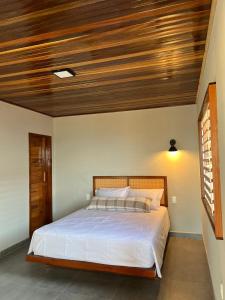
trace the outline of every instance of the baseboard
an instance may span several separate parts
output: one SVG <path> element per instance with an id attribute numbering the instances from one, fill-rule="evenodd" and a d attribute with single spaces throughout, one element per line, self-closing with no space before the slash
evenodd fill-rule
<path id="1" fill-rule="evenodd" d="M 0 259 L 9 255 L 13 253 L 24 246 L 29 242 L 29 239 L 26 239 L 22 241 L 9 247 L 6 249 L 1 251 L 0 254 Z"/>
<path id="2" fill-rule="evenodd" d="M 195 233 L 183 232 L 175 232 L 171 231 L 170 233 L 169 231 L 169 236 L 171 237 L 186 238 L 198 240 L 202 240 L 202 234 Z"/>

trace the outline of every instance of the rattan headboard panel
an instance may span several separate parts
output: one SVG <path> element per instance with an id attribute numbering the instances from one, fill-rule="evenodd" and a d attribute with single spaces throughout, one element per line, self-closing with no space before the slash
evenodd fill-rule
<path id="1" fill-rule="evenodd" d="M 167 184 L 167 177 L 165 176 L 94 176 L 93 179 L 93 195 L 95 195 L 95 190 L 98 188 L 109 187 L 107 188 L 118 187 L 123 187 L 130 186 L 131 188 L 144 189 L 156 189 L 163 188 L 164 192 L 163 196 L 161 200 L 161 205 L 164 206 L 168 206 Z"/>

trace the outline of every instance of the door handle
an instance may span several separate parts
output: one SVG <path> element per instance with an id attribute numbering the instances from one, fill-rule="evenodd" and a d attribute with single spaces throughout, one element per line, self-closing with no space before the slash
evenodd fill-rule
<path id="1" fill-rule="evenodd" d="M 43 182 L 46 182 L 46 172 L 44 170 L 43 175 Z"/>

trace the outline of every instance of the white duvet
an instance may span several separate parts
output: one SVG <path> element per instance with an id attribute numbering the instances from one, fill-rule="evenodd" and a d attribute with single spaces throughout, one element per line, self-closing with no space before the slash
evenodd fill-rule
<path id="1" fill-rule="evenodd" d="M 159 210 L 148 213 L 126 212 L 101 211 L 81 209 L 59 220 L 40 228 L 34 232 L 30 245 L 28 253 L 33 253 L 37 255 L 55 258 L 76 260 L 113 265 L 146 268 L 151 268 L 155 263 L 158 276 L 161 277 L 161 269 L 166 241 L 169 230 L 170 223 L 167 208 L 161 206 Z"/>

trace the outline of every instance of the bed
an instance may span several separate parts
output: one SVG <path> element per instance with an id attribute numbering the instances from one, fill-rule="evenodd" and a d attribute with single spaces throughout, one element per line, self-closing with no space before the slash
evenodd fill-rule
<path id="1" fill-rule="evenodd" d="M 38 262 L 58 266 L 80 269 L 100 271 L 151 278 L 161 277 L 161 269 L 170 223 L 167 208 L 167 181 L 165 176 L 95 176 L 93 179 L 93 196 L 97 188 L 106 187 L 122 187 L 129 186 L 135 189 L 163 188 L 164 192 L 160 204 L 160 209 L 147 213 L 135 212 L 117 212 L 81 209 L 61 219 L 40 228 L 34 232 L 26 259 L 31 262 Z"/>

